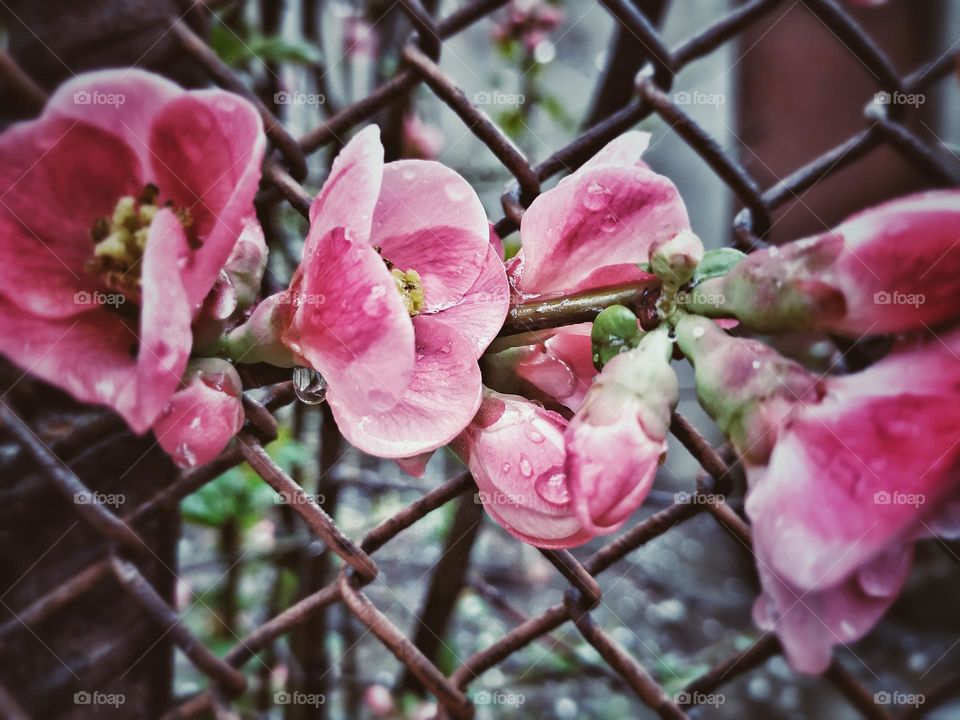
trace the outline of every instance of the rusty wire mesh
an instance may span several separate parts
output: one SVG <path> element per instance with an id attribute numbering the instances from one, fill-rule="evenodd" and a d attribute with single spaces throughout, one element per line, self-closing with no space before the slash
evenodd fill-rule
<path id="1" fill-rule="evenodd" d="M 685 708 L 590 615 L 603 596 L 597 577 L 636 549 L 699 514 L 708 513 L 749 553 L 750 528 L 722 498 L 730 482 L 730 466 L 682 415 L 676 414 L 670 429 L 704 470 L 696 489 L 704 502 L 678 502 L 639 522 L 582 562 L 566 551 L 541 551 L 569 584 L 561 600 L 539 615 L 525 618 L 502 638 L 468 658 L 448 677 L 362 592 L 379 575 L 374 553 L 430 512 L 476 489 L 465 472 L 445 482 L 385 520 L 358 541 L 347 537 L 322 507 L 267 454 L 263 445 L 278 436 L 273 412 L 296 400 L 291 381 L 259 382 L 248 374 L 246 381 L 267 388 L 261 401 L 245 396 L 247 423 L 236 443 L 211 464 L 183 472 L 171 486 L 122 516 L 96 503 L 76 505 L 79 516 L 109 542 L 112 552 L 16 614 L 27 625 L 49 617 L 112 575 L 147 616 L 171 633 L 177 646 L 210 681 L 208 689 L 165 714 L 169 720 L 211 712 L 217 717 L 231 717 L 231 701 L 248 688 L 242 666 L 281 635 L 291 633 L 321 609 L 340 602 L 437 698 L 441 717 L 471 718 L 475 711 L 466 691 L 473 680 L 520 649 L 569 622 L 650 709 L 663 718 L 686 718 Z M 275 153 L 265 162 L 263 201 L 287 201 L 305 217 L 312 198 L 301 185 L 307 174 L 306 156 L 330 144 L 423 83 L 454 112 L 515 179 L 502 198 L 504 216 L 495 226 L 502 237 L 517 228 L 525 207 L 539 194 L 542 181 L 576 168 L 608 141 L 655 112 L 688 144 L 744 205 L 733 224 L 735 243 L 746 249 L 762 245 L 773 211 L 822 180 L 886 144 L 912 164 L 932 186 L 952 185 L 953 177 L 935 151 L 905 125 L 905 106 L 869 104 L 864 111 L 865 129 L 763 190 L 742 165 L 671 100 L 673 77 L 686 66 L 716 50 L 782 4 L 780 0 L 751 0 L 675 47 L 667 48 L 652 23 L 627 0 L 600 0 L 601 4 L 645 46 L 650 61 L 637 77 L 635 99 L 532 167 L 498 126 L 437 66 L 445 41 L 503 6 L 507 0 L 478 0 L 437 21 L 417 0 L 398 3 L 417 31 L 402 49 L 402 63 L 397 72 L 367 97 L 343 108 L 298 139 L 292 136 L 266 106 L 198 35 L 172 17 L 170 30 L 216 83 L 253 101 L 261 114 Z M 180 623 L 179 616 L 132 563 L 144 546 L 135 525 L 159 510 L 175 507 L 180 500 L 244 460 L 281 496 L 343 563 L 336 581 L 295 603 L 252 631 L 220 658 Z M 872 38 L 832 0 L 801 0 L 804 5 L 876 76 L 884 92 L 918 93 L 950 74 L 960 55 L 959 48 L 901 78 Z M 775 635 L 765 634 L 752 646 L 717 665 L 687 685 L 685 699 L 693 700 L 748 672 L 781 651 Z M 4 405 L 0 419 L 54 484 L 67 496 L 92 492 Z M 866 718 L 889 718 L 888 710 L 874 702 L 872 693 L 835 660 L 824 676 Z M 924 706 L 906 709 L 903 716 L 922 717 L 960 691 L 960 677 L 926 689 Z M 27 718 L 12 689 L 0 687 L 0 713 L 9 718 Z M 3 73 L 28 95 L 36 90 L 5 57 Z M 507 331 L 529 328 L 530 319 L 513 310 Z M 0 626 L 0 638 L 11 628 Z"/>

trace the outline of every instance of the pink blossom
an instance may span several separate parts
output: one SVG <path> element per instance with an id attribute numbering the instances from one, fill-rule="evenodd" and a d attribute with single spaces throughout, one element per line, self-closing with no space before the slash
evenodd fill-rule
<path id="1" fill-rule="evenodd" d="M 357 134 L 338 156 L 324 186 L 310 209 L 311 228 L 304 248 L 304 258 L 291 283 L 289 294 L 305 301 L 286 304 L 283 339 L 289 349 L 321 374 L 329 384 L 327 398 L 342 433 L 357 447 L 376 456 L 403 458 L 430 451 L 452 440 L 470 422 L 481 401 L 481 382 L 477 360 L 502 325 L 510 299 L 503 265 L 489 240 L 489 227 L 483 207 L 471 187 L 455 172 L 434 161 L 406 160 L 385 164 L 377 127 L 372 126 Z"/>
<path id="2" fill-rule="evenodd" d="M 568 486 L 572 495 L 574 509 L 584 528 L 595 535 L 615 532 L 643 502 L 652 486 L 657 467 L 666 450 L 666 441 L 672 413 L 678 398 L 677 378 L 670 366 L 673 344 L 665 327 L 647 334 L 636 349 L 617 355 L 606 364 L 565 432 L 566 459 L 565 464 Z"/>
<path id="3" fill-rule="evenodd" d="M 190 467 L 214 460 L 244 423 L 244 413 L 241 399 L 242 383 L 233 365 L 222 359 L 210 358 L 191 361 L 177 390 L 161 412 L 153 427 L 159 444 L 180 467 Z"/>
<path id="4" fill-rule="evenodd" d="M 540 41 L 547 38 L 550 32 L 556 28 L 564 19 L 564 11 L 542 0 L 513 0 L 504 15 L 496 24 L 491 35 L 496 42 L 503 43 L 513 40 L 521 41 L 527 51 L 532 51 Z"/>
<path id="5" fill-rule="evenodd" d="M 955 442 L 960 410 L 956 389 L 960 386 L 960 331 L 954 330 L 940 338 L 905 341 L 880 362 L 857 374 L 820 379 L 772 353 L 758 353 L 759 343 L 728 338 L 707 319 L 687 317 L 678 325 L 678 342 L 696 366 L 698 395 L 703 405 L 731 437 L 745 464 L 750 488 L 745 509 L 753 524 L 754 545 L 763 591 L 753 613 L 760 627 L 777 631 L 791 663 L 802 672 L 821 673 L 828 666 L 833 645 L 851 643 L 866 634 L 896 598 L 905 583 L 916 538 L 934 533 L 942 506 L 955 495 L 960 481 L 960 446 Z"/>
<path id="6" fill-rule="evenodd" d="M 735 317 L 751 328 L 761 331 L 820 329 L 855 336 L 900 332 L 942 323 L 957 317 L 956 301 L 960 288 L 960 196 L 955 189 L 907 196 L 855 214 L 832 230 L 810 238 L 752 253 L 726 276 L 703 282 L 694 297 L 703 299 L 689 307 L 703 314 Z"/>
<path id="7" fill-rule="evenodd" d="M 403 132 L 402 153 L 403 157 L 411 159 L 433 160 L 437 158 L 443 150 L 445 140 L 443 132 L 435 125 L 425 122 L 418 114 L 411 112 L 404 117 L 403 124 Z"/>
<path id="8" fill-rule="evenodd" d="M 121 414 L 136 432 L 148 429 L 177 388 L 191 350 L 191 322 L 217 278 L 251 212 L 265 141 L 258 112 L 242 98 L 219 90 L 186 91 L 161 78 L 136 70 L 94 72 L 71 80 L 57 90 L 38 119 L 14 125 L 0 135 L 0 351 L 18 365 L 72 394 L 78 400 L 108 405 Z"/>
<path id="9" fill-rule="evenodd" d="M 575 172 L 535 199 L 523 216 L 520 228 L 522 248 L 507 268 L 513 285 L 521 297 L 572 292 L 650 279 L 650 275 L 638 268 L 638 264 L 647 263 L 651 246 L 690 228 L 684 203 L 672 181 L 651 171 L 641 158 L 649 143 L 649 133 L 630 131 L 610 142 Z"/>
<path id="10" fill-rule="evenodd" d="M 583 544 L 593 536 L 582 527 L 574 511 L 564 469 L 565 455 L 563 435 L 568 423 L 561 415 L 545 409 L 521 397 L 485 390 L 484 399 L 478 414 L 452 446 L 467 464 L 479 490 L 478 496 L 490 516 L 510 533 L 527 543 L 544 548 L 566 548 Z"/>

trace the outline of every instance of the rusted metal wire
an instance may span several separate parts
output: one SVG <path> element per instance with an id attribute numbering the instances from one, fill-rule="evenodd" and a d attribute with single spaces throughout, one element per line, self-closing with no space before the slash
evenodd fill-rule
<path id="1" fill-rule="evenodd" d="M 231 701 L 247 687 L 241 667 L 278 638 L 292 632 L 326 607 L 341 603 L 439 700 L 441 717 L 471 718 L 474 710 L 466 691 L 473 680 L 530 643 L 542 640 L 569 621 L 643 704 L 664 718 L 684 718 L 684 707 L 782 652 L 778 640 L 769 634 L 687 684 L 683 703 L 671 697 L 648 671 L 597 624 L 590 611 L 603 601 L 598 576 L 640 547 L 703 512 L 710 515 L 749 552 L 750 527 L 722 498 L 731 484 L 731 467 L 682 415 L 675 415 L 670 429 L 707 474 L 694 490 L 702 502 L 676 502 L 635 524 L 582 562 L 566 551 L 543 552 L 569 585 L 561 601 L 533 618 L 506 606 L 516 626 L 445 676 L 362 591 L 378 574 L 372 554 L 431 512 L 475 489 L 469 474 L 461 474 L 421 496 L 354 543 L 313 499 L 269 457 L 262 445 L 277 435 L 273 412 L 295 400 L 291 383 L 244 369 L 245 387 L 266 387 L 259 401 L 248 395 L 244 402 L 248 423 L 233 445 L 209 465 L 182 473 L 167 488 L 120 517 L 97 503 L 76 504 L 78 514 L 109 542 L 109 553 L 18 612 L 21 621 L 34 624 L 56 613 L 103 581 L 117 581 L 211 681 L 208 690 L 171 709 L 165 718 L 191 718 L 212 710 L 217 717 L 231 717 Z M 865 128 L 765 190 L 706 130 L 674 104 L 669 92 L 679 71 L 730 41 L 783 4 L 782 0 L 752 0 L 670 49 L 651 22 L 627 0 L 600 0 L 602 5 L 643 45 L 650 64 L 636 76 L 636 97 L 534 167 L 439 66 L 444 41 L 503 6 L 507 0 L 477 0 L 436 21 L 418 0 L 402 0 L 399 6 L 416 31 L 402 49 L 396 73 L 366 97 L 340 109 L 300 138 L 293 138 L 271 111 L 201 39 L 183 24 L 171 21 L 173 35 L 215 83 L 248 98 L 257 106 L 275 153 L 266 160 L 259 206 L 285 200 L 306 218 L 313 197 L 300 185 L 307 175 L 306 157 L 397 102 L 420 84 L 430 89 L 495 156 L 514 180 L 501 197 L 505 215 L 495 226 L 502 237 L 518 228 L 524 212 L 550 177 L 576 169 L 609 140 L 653 113 L 661 116 L 744 205 L 732 224 L 737 243 L 747 248 L 761 245 L 776 208 L 881 147 L 890 147 L 909 161 L 932 186 L 956 184 L 960 173 L 904 124 L 904 106 L 868 104 L 864 110 Z M 185 628 L 178 613 L 149 584 L 133 560 L 143 545 L 135 527 L 245 460 L 343 563 L 337 578 L 264 622 L 219 659 Z M 960 56 L 955 49 L 903 78 L 868 34 L 834 0 L 801 0 L 846 49 L 867 66 L 887 92 L 922 92 L 949 74 Z M 502 335 L 508 336 L 591 319 L 610 303 L 628 304 L 641 312 L 650 299 L 647 287 L 629 287 L 513 307 Z M 67 496 L 92 493 L 7 405 L 0 405 L 0 419 L 49 479 Z M 824 676 L 864 717 L 888 718 L 866 689 L 836 659 Z M 0 54 L 0 72 L 27 107 L 38 106 L 43 98 L 35 83 L 6 55 Z M 903 715 L 918 718 L 960 692 L 960 684 L 953 679 L 931 688 L 926 706 L 911 709 Z M 8 688 L 0 687 L 0 712 L 6 717 L 27 717 Z M 14 619 L 0 627 L 0 642 L 21 623 Z"/>

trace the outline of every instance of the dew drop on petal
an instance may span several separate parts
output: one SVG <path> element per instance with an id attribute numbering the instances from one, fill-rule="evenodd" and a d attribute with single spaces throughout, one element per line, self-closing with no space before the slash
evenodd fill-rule
<path id="1" fill-rule="evenodd" d="M 504 462 L 501 467 L 503 473 L 509 473 L 513 465 L 509 462 Z"/>
<path id="2" fill-rule="evenodd" d="M 326 399 L 327 387 L 327 382 L 320 374 L 313 369 L 301 366 L 294 367 L 292 378 L 296 395 L 302 403 L 313 405 L 322 403 Z"/>
<path id="3" fill-rule="evenodd" d="M 704 328 L 699 326 L 693 329 L 693 336 L 698 339 L 704 336 L 705 332 Z"/>
<path id="4" fill-rule="evenodd" d="M 186 442 L 182 442 L 178 444 L 173 453 L 173 459 L 176 464 L 181 467 L 194 467 L 197 463 L 197 459 L 195 454 L 192 449 L 188 446 Z"/>
<path id="5" fill-rule="evenodd" d="M 369 293 L 362 306 L 363 311 L 370 317 L 377 317 L 383 313 L 384 298 L 386 294 L 386 288 L 382 285 L 376 285 L 370 289 Z"/>
<path id="6" fill-rule="evenodd" d="M 566 474 L 561 466 L 555 465 L 539 475 L 534 484 L 534 488 L 537 495 L 547 502 L 556 505 L 566 505 L 569 501 L 569 495 L 566 482 Z"/>
<path id="7" fill-rule="evenodd" d="M 522 455 L 520 459 L 519 466 L 520 472 L 526 479 L 532 476 L 533 471 L 531 463 L 527 457 Z"/>
<path id="8" fill-rule="evenodd" d="M 598 211 L 604 208 L 609 204 L 611 197 L 610 190 L 595 181 L 591 181 L 581 199 L 584 208 L 591 211 Z"/>
<path id="9" fill-rule="evenodd" d="M 619 220 L 613 213 L 608 213 L 601 219 L 600 230 L 606 233 L 611 233 L 615 231 L 619 224 Z"/>
<path id="10" fill-rule="evenodd" d="M 448 199 L 455 202 L 463 200 L 468 197 L 468 191 L 466 186 L 459 182 L 450 182 L 444 186 L 444 192 Z"/>

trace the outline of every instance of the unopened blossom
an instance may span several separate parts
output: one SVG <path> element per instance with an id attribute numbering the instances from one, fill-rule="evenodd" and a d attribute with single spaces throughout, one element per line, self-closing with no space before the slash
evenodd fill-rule
<path id="1" fill-rule="evenodd" d="M 803 672 L 820 673 L 829 666 L 833 645 L 852 642 L 865 635 L 895 600 L 907 579 L 915 539 L 940 531 L 946 522 L 945 510 L 960 484 L 960 448 L 955 439 L 960 417 L 960 362 L 960 331 L 953 330 L 939 337 L 901 342 L 887 357 L 865 370 L 846 376 L 818 378 L 758 343 L 729 337 L 707 319 L 687 316 L 677 326 L 678 343 L 695 365 L 698 398 L 733 442 L 745 465 L 749 487 L 746 510 L 752 522 L 754 545 L 763 592 L 753 611 L 760 627 L 777 632 L 792 666 Z"/>
<path id="2" fill-rule="evenodd" d="M 289 364 L 296 361 L 319 372 L 328 386 L 326 398 L 345 437 L 358 448 L 381 457 L 403 458 L 425 453 L 449 442 L 468 424 L 481 403 L 481 380 L 477 360 L 502 325 L 510 299 L 503 265 L 489 238 L 489 227 L 483 207 L 469 184 L 453 171 L 434 161 L 406 160 L 384 164 L 378 129 L 373 125 L 357 134 L 339 154 L 323 187 L 310 209 L 310 229 L 303 251 L 303 259 L 287 291 L 267 299 L 246 324 L 232 333 L 231 345 L 251 350 L 248 357 L 255 360 L 261 351 L 272 356 L 287 352 Z"/>
<path id="3" fill-rule="evenodd" d="M 486 389 L 479 412 L 453 446 L 470 470 L 479 490 L 478 496 L 488 514 L 507 531 L 525 542 L 541 548 L 566 548 L 582 544 L 592 537 L 575 514 L 565 472 L 565 453 L 563 436 L 567 426 L 566 418 L 519 396 L 502 394 Z"/>
<path id="4" fill-rule="evenodd" d="M 11 126 L 0 137 L 0 352 L 13 362 L 81 400 L 111 406 L 139 433 L 149 429 L 179 386 L 192 346 L 191 325 L 252 214 L 252 200 L 258 184 L 265 141 L 258 112 L 243 98 L 218 90 L 187 91 L 157 76 L 133 69 L 85 74 L 66 82 L 53 94 L 39 118 Z"/>
<path id="5" fill-rule="evenodd" d="M 153 428 L 159 444 L 180 467 L 190 467 L 211 462 L 224 449 L 230 440 L 243 427 L 242 383 L 232 364 L 225 360 L 214 358 L 191 360 L 178 389 L 169 400 L 155 422 Z"/>
<path id="6" fill-rule="evenodd" d="M 606 364 L 565 431 L 565 465 L 567 481 L 576 514 L 585 529 L 594 534 L 606 534 L 616 531 L 644 501 L 653 483 L 656 470 L 666 450 L 666 441 L 672 414 L 678 399 L 678 381 L 670 365 L 674 345 L 665 326 L 645 335 L 636 348 L 615 356 Z"/>
<path id="7" fill-rule="evenodd" d="M 688 308 L 698 313 L 738 319 L 751 329 L 766 331 L 818 329 L 858 337 L 864 334 L 893 333 L 937 325 L 960 317 L 956 303 L 960 286 L 960 192 L 953 189 L 906 196 L 863 211 L 820 235 L 752 253 L 725 276 L 705 281 L 698 287 Z"/>

